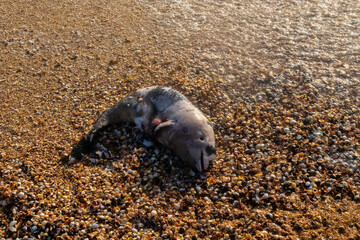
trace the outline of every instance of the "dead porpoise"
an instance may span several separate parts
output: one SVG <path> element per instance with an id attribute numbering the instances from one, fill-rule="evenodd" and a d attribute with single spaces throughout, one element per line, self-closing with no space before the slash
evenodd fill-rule
<path id="1" fill-rule="evenodd" d="M 177 91 L 167 87 L 157 86 L 152 86 L 138 90 L 132 94 L 125 97 L 102 114 L 88 134 L 83 137 L 75 146 L 69 156 L 69 163 L 82 159 L 86 153 L 88 153 L 90 148 L 94 148 L 94 135 L 102 128 L 109 125 L 124 122 L 135 123 L 140 130 L 153 137 L 160 143 L 167 147 L 177 154 L 182 160 L 193 168 L 201 172 L 205 170 L 209 167 L 210 162 L 216 158 L 215 138 L 213 129 L 209 122 L 202 112 L 197 108 L 183 95 Z"/>

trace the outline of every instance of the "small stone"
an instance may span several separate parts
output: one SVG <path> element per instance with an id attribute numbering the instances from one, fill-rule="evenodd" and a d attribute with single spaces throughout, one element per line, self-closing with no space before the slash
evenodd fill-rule
<path id="1" fill-rule="evenodd" d="M 35 233 L 33 232 L 37 231 L 37 226 L 32 226 L 31 229 L 31 233 Z"/>
<path id="2" fill-rule="evenodd" d="M 206 219 L 202 219 L 198 220 L 198 223 L 202 225 L 204 225 L 208 222 L 207 221 Z"/>
<path id="3" fill-rule="evenodd" d="M 264 148 L 265 145 L 263 144 L 257 144 L 255 148 L 257 149 L 261 149 Z"/>
<path id="4" fill-rule="evenodd" d="M 290 123 L 290 125 L 294 125 L 298 122 L 295 120 L 291 120 Z"/>
<path id="5" fill-rule="evenodd" d="M 155 216 L 159 215 L 158 214 L 156 210 L 152 210 L 151 212 L 151 216 L 155 217 Z"/>
<path id="6" fill-rule="evenodd" d="M 19 192 L 18 195 L 19 198 L 23 198 L 25 194 L 23 193 L 25 192 Z"/>
<path id="7" fill-rule="evenodd" d="M 269 198 L 269 197 L 268 193 L 265 193 L 262 198 L 265 200 Z"/>
<path id="8" fill-rule="evenodd" d="M 180 204 L 175 203 L 177 204 L 174 205 L 175 209 L 175 210 L 179 210 L 180 208 Z"/>
<path id="9" fill-rule="evenodd" d="M 93 223 L 91 227 L 92 229 L 96 229 L 100 226 L 96 223 Z"/>
<path id="10" fill-rule="evenodd" d="M 145 140 L 143 140 L 143 145 L 147 147 L 150 147 L 154 145 L 153 142 Z"/>
<path id="11" fill-rule="evenodd" d="M 10 227 L 15 225 L 17 222 L 18 221 L 14 221 L 10 222 L 9 227 L 10 225 Z"/>

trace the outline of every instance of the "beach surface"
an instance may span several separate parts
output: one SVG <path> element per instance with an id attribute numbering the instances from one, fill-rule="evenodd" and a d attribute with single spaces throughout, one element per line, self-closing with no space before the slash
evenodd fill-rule
<path id="1" fill-rule="evenodd" d="M 276 1 L 141 1 L 121 0 L 13 1 L 3 0 L 0 4 L 0 236 L 5 239 L 273 239 L 360 239 L 360 66 L 360 7 L 358 1 L 287 1 L 281 4 Z M 213 122 L 217 143 L 217 158 L 209 171 L 200 174 L 187 167 L 174 155 L 130 124 L 122 124 L 105 129 L 97 138 L 113 153 L 110 159 L 99 159 L 94 152 L 80 162 L 70 165 L 63 161 L 80 138 L 88 132 L 101 113 L 128 94 L 140 88 L 153 85 L 169 86 L 185 94 Z"/>

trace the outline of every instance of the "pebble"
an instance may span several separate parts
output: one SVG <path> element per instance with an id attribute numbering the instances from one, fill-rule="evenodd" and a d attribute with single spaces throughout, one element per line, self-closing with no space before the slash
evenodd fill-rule
<path id="1" fill-rule="evenodd" d="M 265 200 L 269 198 L 269 195 L 266 193 L 261 197 Z"/>
<path id="2" fill-rule="evenodd" d="M 180 204 L 175 203 L 177 204 L 174 205 L 175 209 L 175 210 L 179 210 L 180 208 Z"/>
<path id="3" fill-rule="evenodd" d="M 295 120 L 291 120 L 290 123 L 290 125 L 294 125 L 298 122 Z"/>
<path id="4" fill-rule="evenodd" d="M 19 192 L 18 195 L 19 198 L 23 198 L 25 195 L 25 193 L 23 192 Z"/>
<path id="5" fill-rule="evenodd" d="M 30 231 L 32 232 L 30 233 L 33 233 L 37 231 L 37 226 L 32 226 Z"/>
<path id="6" fill-rule="evenodd" d="M 10 225 L 10 227 L 15 225 L 17 222 L 18 221 L 14 221 L 10 222 L 9 227 Z"/>
<path id="7" fill-rule="evenodd" d="M 158 212 L 156 210 L 152 210 L 151 212 L 151 216 L 153 216 L 154 217 L 158 215 Z"/>
<path id="8" fill-rule="evenodd" d="M 258 149 L 262 149 L 266 146 L 263 144 L 257 144 L 255 148 Z"/>
<path id="9" fill-rule="evenodd" d="M 69 17 L 64 25 L 62 19 L 50 22 L 53 9 L 39 3 L 36 8 L 28 8 L 29 14 L 16 14 L 13 8 L 25 3 L 17 1 L 15 5 L 3 4 L 3 14 L 12 24 L 4 25 L 4 37 L 1 50 L 11 51 L 11 58 L 5 58 L 3 69 L 10 69 L 0 80 L 3 109 L 0 118 L 6 119 L 6 128 L 0 128 L 1 140 L 6 150 L 0 150 L 0 174 L 2 179 L 0 204 L 5 212 L 0 220 L 3 224 L 0 234 L 10 239 L 22 238 L 25 234 L 44 239 L 67 238 L 110 239 L 114 238 L 139 239 L 177 238 L 182 239 L 210 238 L 219 239 L 278 239 L 295 236 L 301 239 L 320 238 L 339 235 L 337 226 L 344 213 L 351 211 L 346 220 L 350 225 L 357 221 L 354 201 L 359 201 L 359 176 L 357 170 L 359 153 L 358 106 L 357 88 L 334 83 L 337 71 L 356 78 L 353 57 L 342 58 L 349 65 L 345 72 L 340 69 L 345 63 L 316 49 L 314 58 L 298 57 L 294 63 L 292 44 L 286 48 L 286 64 L 267 57 L 264 48 L 270 48 L 282 54 L 283 48 L 273 48 L 278 36 L 282 41 L 296 41 L 297 30 L 301 31 L 301 36 L 321 34 L 321 25 L 299 30 L 295 22 L 287 21 L 293 15 L 298 18 L 302 5 L 285 2 L 278 6 L 269 1 L 256 8 L 259 12 L 249 12 L 257 3 L 250 6 L 219 1 L 214 9 L 229 15 L 214 15 L 215 19 L 234 15 L 232 10 L 244 9 L 256 18 L 244 19 L 233 29 L 258 27 L 258 18 L 266 19 L 257 30 L 262 31 L 269 25 L 275 32 L 252 44 L 253 37 L 222 42 L 218 47 L 208 42 L 204 50 L 200 40 L 192 58 L 186 59 L 187 49 L 177 48 L 176 53 L 156 46 L 170 46 L 174 43 L 157 32 L 149 33 L 145 15 L 141 15 L 142 5 L 130 7 L 131 22 L 111 16 L 127 16 L 118 1 L 101 4 L 101 11 L 93 11 L 93 5 L 65 4 L 61 6 Z M 217 157 L 210 170 L 200 174 L 191 170 L 169 151 L 158 144 L 151 145 L 143 134 L 131 125 L 121 124 L 98 133 L 97 139 L 114 154 L 111 159 L 97 159 L 96 153 L 75 164 L 70 165 L 57 161 L 69 152 L 77 139 L 86 133 L 100 114 L 123 96 L 141 87 L 160 83 L 180 90 L 214 122 L 217 145 Z M 153 19 L 157 23 L 166 25 L 167 32 L 173 32 L 172 23 L 178 23 L 183 32 L 177 36 L 182 43 L 198 39 L 186 35 L 187 26 L 193 28 L 192 33 L 206 30 L 212 20 L 208 14 L 192 15 L 209 5 L 192 2 L 190 7 L 183 5 L 185 1 L 176 1 L 176 4 L 162 3 L 164 11 Z M 352 2 L 347 2 L 349 11 L 339 14 L 330 13 L 326 21 L 340 21 L 342 27 L 330 29 L 340 31 L 349 27 L 357 14 Z M 228 60 L 227 45 L 245 44 L 247 54 L 230 69 L 220 63 Z M 311 1 L 305 9 L 314 9 L 313 15 L 308 22 L 316 23 L 321 14 Z M 357 228 L 345 227 L 340 230 L 346 238 L 357 236 Z M 32 27 L 31 16 L 38 16 L 39 10 L 45 17 L 39 20 L 40 32 Z M 315 70 L 330 63 L 326 81 Z M 271 6 L 281 13 L 269 20 L 266 13 Z M 315 230 L 308 228 L 319 216 L 326 217 Z M 48 29 L 56 29 L 57 39 L 42 26 L 44 19 L 48 21 Z M 195 59 L 201 58 L 203 50 L 211 52 L 200 65 Z M 358 40 L 351 37 L 351 44 L 342 44 L 351 50 Z M 235 55 L 244 55 L 242 50 L 231 48 Z M 320 60 L 311 68 L 307 67 L 308 61 Z M 227 30 L 217 28 L 212 37 Z M 145 32 L 137 38 L 131 35 L 138 31 Z M 155 6 L 146 10 L 151 18 Z M 196 26 L 188 26 L 192 21 L 190 17 L 195 17 Z M 224 78 L 212 73 L 224 71 Z M 328 211 L 340 207 L 343 213 Z M 6 229 L 6 222 L 18 221 Z M 106 12 L 112 13 L 113 8 L 120 14 L 98 14 Z M 261 66 L 263 61 L 269 61 L 273 65 Z M 173 14 L 166 22 L 162 15 Z M 295 31 L 288 34 L 290 24 Z M 206 32 L 196 37 L 208 36 Z M 85 17 L 74 20 L 77 15 Z M 102 150 L 98 155 L 105 156 Z M 134 56 L 136 48 L 139 54 Z"/>

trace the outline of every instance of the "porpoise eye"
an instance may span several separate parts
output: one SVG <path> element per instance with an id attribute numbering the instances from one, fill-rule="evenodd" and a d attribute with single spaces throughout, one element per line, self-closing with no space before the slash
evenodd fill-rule
<path id="1" fill-rule="evenodd" d="M 200 141 L 204 141 L 204 137 L 202 136 L 198 139 L 200 139 Z"/>
<path id="2" fill-rule="evenodd" d="M 208 145 L 205 150 L 207 151 L 205 152 L 209 155 L 216 154 L 216 150 L 213 146 L 209 145 Z"/>

